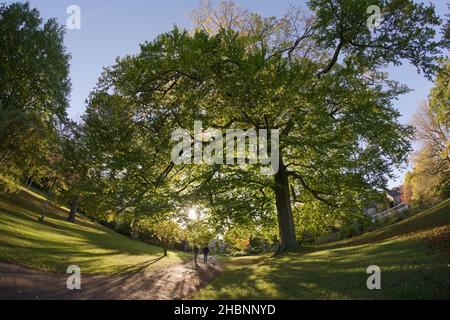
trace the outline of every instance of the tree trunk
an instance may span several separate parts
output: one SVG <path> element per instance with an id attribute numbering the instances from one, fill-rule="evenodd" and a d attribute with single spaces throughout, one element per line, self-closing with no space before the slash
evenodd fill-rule
<path id="1" fill-rule="evenodd" d="M 164 257 L 168 256 L 167 255 L 167 250 L 168 250 L 166 246 L 163 246 L 164 253 Z"/>
<path id="2" fill-rule="evenodd" d="M 296 251 L 299 247 L 299 245 L 296 238 L 295 227 L 292 211 L 291 204 L 288 176 L 286 167 L 280 162 L 280 167 L 278 172 L 275 176 L 275 180 L 276 184 L 275 189 L 276 203 L 278 218 L 280 241 L 278 252 Z"/>
<path id="3" fill-rule="evenodd" d="M 138 219 L 133 219 L 130 226 L 131 239 L 135 241 L 139 241 L 139 223 Z"/>
<path id="4" fill-rule="evenodd" d="M 47 199 L 42 212 L 42 216 L 37 220 L 41 223 L 43 223 L 47 214 L 48 210 L 53 198 L 53 192 L 56 186 L 58 176 L 55 176 L 51 187 L 47 195 Z"/>
<path id="5" fill-rule="evenodd" d="M 40 218 L 38 218 L 38 222 L 43 223 L 47 214 L 50 203 L 50 199 L 48 196 L 47 199 L 42 210 L 42 213 Z"/>
<path id="6" fill-rule="evenodd" d="M 73 222 L 75 222 L 79 203 L 80 197 L 81 196 L 77 195 L 71 200 L 70 206 L 70 210 L 68 218 L 68 221 Z"/>

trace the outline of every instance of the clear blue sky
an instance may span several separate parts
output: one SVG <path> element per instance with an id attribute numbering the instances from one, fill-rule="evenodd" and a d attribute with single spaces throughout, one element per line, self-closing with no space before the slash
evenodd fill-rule
<path id="1" fill-rule="evenodd" d="M 72 54 L 71 69 L 72 92 L 71 96 L 69 114 L 72 118 L 77 119 L 83 114 L 85 107 L 85 100 L 94 86 L 104 67 L 114 64 L 116 57 L 136 53 L 139 48 L 139 44 L 146 40 L 152 40 L 159 34 L 168 30 L 175 24 L 181 27 L 191 28 L 190 14 L 199 4 L 199 0 L 69 0 L 30 0 L 31 5 L 39 9 L 44 18 L 56 17 L 64 25 L 69 15 L 66 12 L 68 5 L 78 5 L 81 9 L 82 14 L 81 23 L 81 30 L 67 30 L 65 42 L 68 50 Z M 409 86 L 415 91 L 401 97 L 395 104 L 402 114 L 402 122 L 408 122 L 420 102 L 426 99 L 432 84 L 422 76 L 417 74 L 415 68 L 406 65 L 391 70 L 391 77 Z M 238 5 L 266 16 L 280 16 L 287 10 L 290 5 L 299 5 L 306 9 L 305 0 L 237 0 Z M 446 1 L 442 0 L 430 1 L 435 4 L 438 14 L 443 17 L 447 12 Z M 401 173 L 398 181 L 391 181 L 391 186 L 401 183 Z M 10 3 L 15 1 L 5 1 Z"/>

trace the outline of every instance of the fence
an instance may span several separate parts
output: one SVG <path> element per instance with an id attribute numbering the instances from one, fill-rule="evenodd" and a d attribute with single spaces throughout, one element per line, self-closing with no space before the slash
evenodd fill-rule
<path id="1" fill-rule="evenodd" d="M 401 204 L 394 207 L 379 213 L 377 213 L 370 215 L 373 221 L 379 220 L 384 218 L 392 216 L 400 213 L 404 211 L 409 209 L 409 207 L 404 203 Z"/>

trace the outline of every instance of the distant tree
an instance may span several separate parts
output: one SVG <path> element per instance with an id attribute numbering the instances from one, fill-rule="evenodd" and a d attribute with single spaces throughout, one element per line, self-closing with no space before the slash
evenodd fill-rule
<path id="1" fill-rule="evenodd" d="M 209 34 L 216 34 L 223 30 L 243 30 L 248 27 L 252 17 L 250 12 L 240 7 L 233 1 L 220 1 L 217 6 L 210 0 L 203 0 L 198 8 L 192 12 L 191 17 L 197 28 Z"/>
<path id="2" fill-rule="evenodd" d="M 428 168 L 433 165 L 432 158 L 429 157 L 430 152 L 426 148 L 416 154 L 414 160 L 414 168 L 411 179 L 412 191 L 412 202 L 417 206 L 428 206 L 436 203 L 442 200 L 442 195 L 440 191 L 443 175 L 433 173 Z"/>
<path id="3" fill-rule="evenodd" d="M 153 234 L 159 241 L 164 251 L 164 256 L 167 256 L 167 251 L 170 246 L 174 244 L 183 239 L 183 231 L 178 223 L 174 221 L 170 220 L 166 220 L 160 222 L 153 225 L 152 230 Z"/>
<path id="4" fill-rule="evenodd" d="M 59 148 L 61 147 L 56 141 L 51 151 L 46 159 L 46 173 L 44 178 L 40 182 L 46 191 L 46 199 L 44 207 L 42 209 L 41 217 L 37 220 L 42 223 L 43 223 L 48 213 L 49 209 L 51 205 L 56 203 L 60 189 L 61 184 L 64 182 L 63 177 L 60 170 L 60 165 L 63 158 Z"/>
<path id="5" fill-rule="evenodd" d="M 413 118 L 413 124 L 416 130 L 415 140 L 420 144 L 420 148 L 412 157 L 413 170 L 405 175 L 404 188 L 408 203 L 417 206 L 427 206 L 435 203 L 450 196 L 450 62 L 447 60 L 442 63 L 442 67 L 436 78 L 434 87 L 432 89 L 428 101 L 420 104 L 418 110 Z"/>
<path id="6" fill-rule="evenodd" d="M 211 228 L 210 224 L 203 220 L 197 220 L 189 223 L 185 231 L 186 238 L 191 246 L 197 245 L 198 246 L 208 246 L 214 239 L 216 235 Z"/>
<path id="7" fill-rule="evenodd" d="M 427 196 L 432 197 L 440 194 L 444 197 L 450 196 L 449 188 L 450 182 L 450 62 L 446 60 L 441 71 L 438 75 L 428 101 L 420 105 L 418 110 L 414 117 L 413 122 L 416 129 L 416 139 L 421 145 L 421 149 L 413 158 L 414 168 L 413 175 L 416 182 L 416 193 L 413 198 L 420 198 L 423 203 Z"/>
<path id="8" fill-rule="evenodd" d="M 411 205 L 412 203 L 413 192 L 412 187 L 413 189 L 412 182 L 412 173 L 408 171 L 405 175 L 404 180 L 402 187 L 402 197 L 403 197 L 402 201 L 408 205 Z"/>
<path id="9" fill-rule="evenodd" d="M 48 171 L 47 160 L 55 141 L 55 135 L 35 112 L 24 112 L 17 110 L 6 110 L 0 109 L 0 174 L 4 179 L 0 180 L 0 189 L 14 191 L 20 183 L 20 179 L 24 177 L 33 177 L 37 180 L 45 176 Z"/>
<path id="10" fill-rule="evenodd" d="M 251 236 L 250 232 L 244 228 L 236 227 L 230 229 L 225 233 L 224 240 L 227 245 L 232 249 L 233 253 L 240 253 L 244 252 L 249 248 Z"/>

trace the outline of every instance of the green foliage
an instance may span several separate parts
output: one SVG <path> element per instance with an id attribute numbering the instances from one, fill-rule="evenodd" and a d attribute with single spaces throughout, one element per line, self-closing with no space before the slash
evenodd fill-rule
<path id="1" fill-rule="evenodd" d="M 442 56 L 441 48 L 445 47 L 445 41 L 429 41 L 436 36 L 436 29 L 442 25 L 442 19 L 437 16 L 433 4 L 417 3 L 410 0 L 342 0 L 308 0 L 309 8 L 316 12 L 317 22 L 317 31 L 314 36 L 321 47 L 326 48 L 337 48 L 336 53 L 346 52 L 350 54 L 346 55 L 347 62 L 361 72 L 366 68 L 376 68 L 387 63 L 398 65 L 402 64 L 404 60 L 409 60 L 430 79 L 438 69 L 436 63 L 437 59 Z M 368 17 L 367 10 L 372 4 L 380 7 L 382 15 L 381 24 L 372 32 L 367 26 Z"/>
<path id="2" fill-rule="evenodd" d="M 430 108 L 432 112 L 436 114 L 436 120 L 446 126 L 447 129 L 450 128 L 450 90 L 449 86 L 450 82 L 450 60 L 447 60 L 442 63 L 442 67 L 435 80 L 435 84 L 431 91 L 429 99 Z"/>
<path id="3" fill-rule="evenodd" d="M 162 216 L 172 212 L 172 202 L 176 200 L 176 195 L 169 197 L 169 190 L 164 184 L 164 179 L 169 166 L 163 157 L 169 155 L 171 150 L 166 150 L 169 138 L 164 137 L 163 121 L 153 125 L 140 118 L 138 109 L 118 95 L 112 96 L 102 93 L 92 94 L 84 120 L 85 121 L 83 141 L 84 154 L 89 154 L 89 163 L 84 191 L 83 207 L 99 214 L 113 212 L 118 215 L 125 212 L 132 213 L 137 220 L 141 216 Z"/>
<path id="4" fill-rule="evenodd" d="M 110 274 L 125 273 L 142 271 L 145 267 L 158 269 L 187 261 L 190 257 L 180 252 L 169 252 L 168 257 L 162 259 L 161 248 L 140 242 L 134 241 L 94 222 L 81 215 L 77 220 L 77 224 L 70 223 L 66 219 L 68 213 L 66 209 L 55 206 L 51 206 L 45 223 L 40 224 L 36 222 L 42 211 L 45 200 L 27 191 L 21 191 L 20 193 L 9 195 L 0 195 L 0 260 L 48 272 L 65 273 L 68 265 L 78 265 L 84 274 Z M 149 267 L 149 262 L 157 261 Z"/>
<path id="5" fill-rule="evenodd" d="M 58 150 L 61 156 L 58 160 L 57 169 L 60 179 L 58 194 L 58 200 L 64 203 L 70 203 L 71 213 L 68 218 L 74 222 L 76 213 L 79 207 L 84 207 L 89 208 L 88 201 L 93 199 L 87 199 L 86 195 L 91 191 L 91 168 L 93 167 L 94 159 L 87 146 L 87 140 L 84 126 L 72 121 L 67 121 L 59 131 Z"/>
<path id="6" fill-rule="evenodd" d="M 199 247 L 208 246 L 217 235 L 211 227 L 211 224 L 204 220 L 196 220 L 190 222 L 187 227 L 185 231 L 186 238 L 188 242 L 191 246 L 201 246 Z"/>
<path id="7" fill-rule="evenodd" d="M 447 14 L 446 16 L 447 20 L 446 24 L 443 27 L 443 31 L 442 29 L 443 36 L 447 44 L 447 47 L 450 46 L 450 14 Z M 447 7 L 450 11 L 450 4 L 447 4 Z"/>
<path id="8" fill-rule="evenodd" d="M 69 56 L 66 52 L 63 43 L 64 28 L 56 23 L 54 19 L 43 21 L 37 9 L 31 9 L 28 3 L 15 3 L 8 5 L 0 3 L 0 143 L 0 174 L 9 179 L 17 181 L 25 177 L 32 177 L 38 180 L 49 175 L 49 171 L 53 170 L 51 163 L 57 152 L 57 126 L 66 120 L 66 109 L 68 105 L 68 95 L 70 90 L 69 73 Z"/>
<path id="9" fill-rule="evenodd" d="M 249 248 L 250 244 L 250 239 L 252 235 L 248 229 L 244 228 L 234 227 L 226 232 L 224 238 L 225 244 L 229 246 L 232 254 L 241 254 L 246 253 Z"/>
<path id="10" fill-rule="evenodd" d="M 24 112 L 20 116 L 37 117 L 38 122 L 24 118 L 3 129 L 6 141 L 14 142 L 10 132 L 20 133 L 24 140 L 31 127 L 42 147 L 33 159 L 44 158 L 42 166 L 30 162 L 25 166 L 9 154 L 13 147 L 0 151 L 1 158 L 10 157 L 7 171 L 0 173 L 14 178 L 40 173 L 48 188 L 66 202 L 81 197 L 80 206 L 100 218 L 130 216 L 132 235 L 142 219 L 166 217 L 180 211 L 189 202 L 209 210 L 213 227 L 223 233 L 235 226 L 258 225 L 254 233 L 263 234 L 262 239 L 271 240 L 276 219 L 290 212 L 290 202 L 294 203 L 295 218 L 299 234 L 318 233 L 345 216 L 351 216 L 363 201 L 373 198 L 376 190 L 384 187 L 393 167 L 405 161 L 410 145 L 411 127 L 399 125 L 399 114 L 392 106 L 392 101 L 408 89 L 388 79 L 381 69 L 386 64 L 407 59 L 427 75 L 433 74 L 442 43 L 434 41 L 434 27 L 441 22 L 431 7 L 404 0 L 392 2 L 377 1 L 386 14 L 381 29 L 371 34 L 365 25 L 367 1 L 316 1 L 308 2 L 317 19 L 306 18 L 296 10 L 290 10 L 282 19 L 266 18 L 242 10 L 231 4 L 223 6 L 222 15 L 210 20 L 206 11 L 198 22 L 209 21 L 217 26 L 199 28 L 192 33 L 176 28 L 142 45 L 138 54 L 118 59 L 116 65 L 106 69 L 89 99 L 83 127 L 68 123 L 56 133 L 56 124 L 64 120 L 70 86 L 68 79 L 68 57 L 63 45 L 63 28 L 53 20 L 43 21 L 36 10 L 30 9 L 28 4 L 2 5 L 0 11 L 0 70 L 2 75 L 0 97 L 2 110 Z M 284 212 L 279 207 L 274 192 L 278 186 L 274 178 L 260 175 L 260 166 L 190 165 L 173 165 L 171 133 L 180 127 L 191 129 L 195 120 L 201 120 L 205 128 L 232 128 L 281 129 L 280 163 L 291 194 Z M 21 152 L 32 155 L 26 142 L 20 142 Z M 242 14 L 238 21 L 230 21 L 238 10 Z M 334 54 L 330 55 L 330 47 L 336 47 Z M 43 135 L 44 126 L 50 132 Z M 280 224 L 279 232 L 287 227 Z"/>
<path id="11" fill-rule="evenodd" d="M 353 237 L 360 235 L 369 230 L 372 225 L 371 219 L 366 216 L 362 216 L 364 217 L 360 217 L 357 219 L 353 219 L 343 224 L 339 231 L 340 239 L 345 239 Z"/>
<path id="12" fill-rule="evenodd" d="M 274 178 L 260 175 L 259 166 L 190 165 L 174 166 L 169 155 L 173 145 L 169 133 L 179 128 L 191 129 L 196 120 L 202 121 L 204 128 L 249 128 L 281 130 L 281 164 L 289 178 L 288 187 L 295 203 L 305 203 L 297 211 L 306 210 L 311 216 L 299 212 L 298 217 L 304 218 L 323 215 L 313 227 L 317 233 L 342 215 L 351 215 L 363 202 L 376 196 L 375 190 L 384 188 L 394 166 L 404 162 L 410 150 L 411 127 L 398 123 L 399 113 L 392 107 L 392 101 L 409 89 L 390 80 L 382 71 L 385 64 L 408 60 L 429 77 L 434 72 L 442 43 L 434 41 L 435 27 L 441 23 L 432 7 L 407 1 L 375 1 L 384 11 L 382 27 L 372 35 L 366 25 L 368 1 L 309 1 L 318 19 L 303 19 L 292 10 L 282 19 L 260 17 L 255 14 L 244 15 L 248 20 L 243 23 L 222 24 L 236 8 L 231 6 L 227 17 L 216 17 L 216 27 L 200 27 L 193 34 L 177 28 L 141 45 L 139 54 L 121 59 L 104 73 L 97 89 L 92 95 L 85 120 L 98 157 L 98 175 L 106 193 L 116 198 L 107 200 L 113 209 L 129 207 L 137 214 L 151 215 L 161 211 L 179 211 L 187 201 L 209 208 L 217 226 L 258 224 L 264 226 L 273 224 L 275 217 Z M 306 34 L 301 39 L 295 30 L 300 25 Z M 334 56 L 329 56 L 329 47 L 336 48 Z"/>
<path id="13" fill-rule="evenodd" d="M 58 25 L 55 19 L 50 19 L 44 22 L 37 10 L 30 8 L 29 3 L 14 3 L 9 6 L 5 4 L 0 4 L 0 103 L 1 109 L 28 111 L 35 111 L 47 122 L 61 121 L 65 119 L 70 85 L 68 76 L 69 70 L 69 56 L 63 46 L 64 26 Z"/>
<path id="14" fill-rule="evenodd" d="M 152 227 L 152 232 L 159 241 L 164 250 L 164 254 L 167 255 L 167 249 L 172 245 L 182 240 L 184 235 L 183 231 L 178 223 L 172 220 L 167 220 L 156 223 Z"/>
<path id="15" fill-rule="evenodd" d="M 355 299 L 448 299 L 448 288 L 450 281 L 448 274 L 448 257 L 445 253 L 449 248 L 449 244 L 444 239 L 440 245 L 433 246 L 434 250 L 430 250 L 428 238 L 439 237 L 441 231 L 450 225 L 450 202 L 446 201 L 440 205 L 403 221 L 363 235 L 339 242 L 304 248 L 299 252 L 275 258 L 269 255 L 233 258 L 222 258 L 226 269 L 213 282 L 201 290 L 194 298 L 199 299 L 210 299 L 214 300 L 239 299 L 258 300 L 273 299 L 277 300 L 284 299 L 296 300 L 301 299 L 340 299 L 344 300 Z M 365 269 L 372 264 L 378 265 L 382 271 L 382 290 L 367 290 L 366 283 L 368 276 Z"/>
<path id="16" fill-rule="evenodd" d="M 17 110 L 8 110 L 0 109 L 0 141 L 2 141 L 0 148 L 0 173 L 3 177 L 16 181 L 24 176 L 33 176 L 38 179 L 44 177 L 48 170 L 48 159 L 55 141 L 55 136 L 47 124 L 43 122 L 39 115 L 35 112 L 25 112 Z M 10 191 L 14 190 L 14 185 L 11 185 Z"/>

